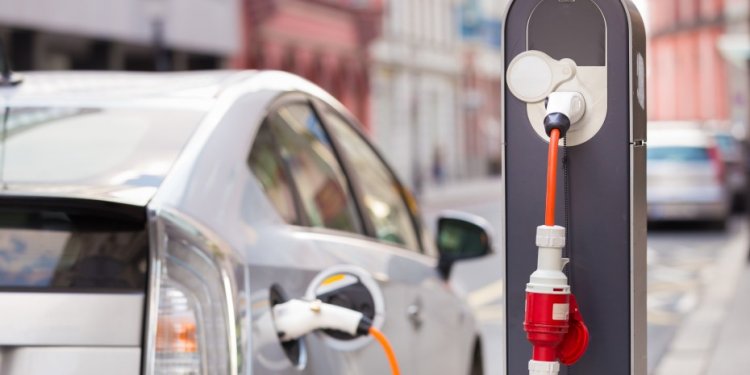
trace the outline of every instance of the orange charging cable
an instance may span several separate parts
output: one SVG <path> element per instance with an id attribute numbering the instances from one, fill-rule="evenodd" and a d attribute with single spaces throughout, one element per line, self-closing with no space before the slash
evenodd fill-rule
<path id="1" fill-rule="evenodd" d="M 560 137 L 560 129 L 552 129 L 550 135 L 550 139 L 548 153 L 547 180 L 546 200 L 545 223 L 546 226 L 555 226 L 555 208 L 556 192 L 557 170 L 558 149 L 558 145 Z"/>
<path id="2" fill-rule="evenodd" d="M 374 327 L 369 327 L 369 334 L 377 340 L 384 350 L 391 368 L 393 375 L 400 375 L 400 371 L 396 357 L 392 347 L 389 341 L 384 334 Z"/>

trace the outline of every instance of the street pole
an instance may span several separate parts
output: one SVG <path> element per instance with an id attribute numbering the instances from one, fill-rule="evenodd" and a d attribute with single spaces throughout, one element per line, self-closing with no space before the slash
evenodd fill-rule
<path id="1" fill-rule="evenodd" d="M 154 63 L 154 69 L 161 72 L 172 70 L 171 61 L 168 50 L 166 47 L 165 22 L 166 16 L 166 7 L 165 0 L 147 0 L 147 12 L 151 20 L 151 43 L 153 51 Z"/>
<path id="2" fill-rule="evenodd" d="M 0 87 L 5 86 L 13 86 L 17 85 L 21 83 L 22 79 L 20 75 L 16 74 L 12 71 L 12 66 L 9 55 L 5 47 L 4 40 L 0 39 Z M 3 138 L 4 141 L 4 135 Z"/>
<path id="3" fill-rule="evenodd" d="M 153 37 L 153 44 L 155 60 L 155 70 L 162 72 L 171 70 L 171 63 L 169 53 L 165 46 L 164 29 L 164 20 L 161 18 L 156 18 L 152 21 Z"/>
<path id="4" fill-rule="evenodd" d="M 419 75 L 415 70 L 412 75 L 413 79 L 413 86 L 412 96 L 410 100 L 410 111 L 412 135 L 411 133 L 412 143 L 411 147 L 412 153 L 412 176 L 415 194 L 421 198 L 424 186 L 421 163 L 420 146 L 420 128 L 421 124 L 419 122 L 420 118 L 419 113 L 419 96 L 420 90 L 418 86 L 419 84 Z"/>

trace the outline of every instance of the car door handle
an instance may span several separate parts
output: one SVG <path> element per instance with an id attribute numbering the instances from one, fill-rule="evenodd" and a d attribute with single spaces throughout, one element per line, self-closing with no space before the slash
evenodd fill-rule
<path id="1" fill-rule="evenodd" d="M 417 301 L 407 307 L 407 316 L 412 325 L 416 328 L 420 328 L 423 322 L 421 311 L 422 310 L 421 301 Z"/>

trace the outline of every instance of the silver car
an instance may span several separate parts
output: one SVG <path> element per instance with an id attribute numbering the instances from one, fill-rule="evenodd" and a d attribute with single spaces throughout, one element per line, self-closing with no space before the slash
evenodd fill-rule
<path id="1" fill-rule="evenodd" d="M 671 124 L 667 125 L 651 124 L 648 136 L 647 173 L 647 186 L 648 216 L 650 221 L 710 221 L 723 228 L 726 224 L 730 211 L 730 197 L 723 165 L 719 152 L 712 135 L 698 126 L 689 124 Z"/>
<path id="2" fill-rule="evenodd" d="M 0 375 L 88 374 L 385 374 L 390 371 L 382 350 L 368 337 L 356 337 L 338 332 L 315 332 L 294 341 L 282 343 L 275 328 L 272 307 L 291 298 L 318 299 L 366 314 L 391 339 L 404 374 L 482 374 L 481 336 L 465 298 L 453 291 L 448 284 L 452 263 L 488 254 L 492 241 L 486 223 L 476 217 L 450 213 L 439 220 L 437 242 L 423 230 L 414 200 L 358 129 L 356 122 L 333 97 L 301 78 L 280 72 L 210 72 L 162 74 L 104 73 L 30 73 L 21 84 L 0 88 L 3 99 L 0 212 Z"/>

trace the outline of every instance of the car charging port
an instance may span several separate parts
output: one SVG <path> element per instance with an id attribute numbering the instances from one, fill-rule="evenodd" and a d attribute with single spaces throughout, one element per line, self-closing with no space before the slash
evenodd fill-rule
<path id="1" fill-rule="evenodd" d="M 342 265 L 329 268 L 318 274 L 310 283 L 304 296 L 305 300 L 319 300 L 325 303 L 357 311 L 372 321 L 374 326 L 380 328 L 383 324 L 385 313 L 384 299 L 378 282 L 365 270 L 347 265 Z M 326 343 L 340 350 L 356 350 L 367 345 L 371 340 L 366 337 L 352 335 L 336 330 L 322 330 L 323 338 Z"/>
<path id="2" fill-rule="evenodd" d="M 296 340 L 309 333 L 318 330 L 337 330 L 348 333 L 353 336 L 368 335 L 372 337 L 382 346 L 393 375 L 400 375 L 399 366 L 391 344 L 385 335 L 372 325 L 372 321 L 361 313 L 357 311 L 325 303 L 319 300 L 308 301 L 297 299 L 293 299 L 283 303 L 275 305 L 272 310 L 278 336 L 282 342 Z"/>
<path id="3" fill-rule="evenodd" d="M 338 278 L 333 282 L 320 287 L 316 292 L 316 298 L 325 303 L 342 307 L 360 312 L 372 322 L 375 317 L 375 303 L 371 293 L 365 285 L 356 276 L 348 274 L 333 275 L 332 278 Z M 356 336 L 337 330 L 323 330 L 326 334 L 336 339 L 343 340 L 354 340 Z M 324 288 L 329 285 L 333 288 Z M 334 284 L 344 284 L 340 286 Z"/>
<path id="4" fill-rule="evenodd" d="M 304 350 L 304 342 L 299 340 L 306 335 L 315 331 L 320 339 L 313 342 L 332 349 L 346 352 L 359 350 L 376 341 L 383 349 L 392 374 L 399 375 L 399 366 L 393 349 L 388 339 L 379 329 L 383 326 L 385 314 L 384 299 L 377 281 L 364 269 L 348 265 L 338 265 L 322 271 L 311 281 L 303 298 L 287 300 L 278 288 L 272 293 L 277 296 L 272 303 L 273 324 L 280 341 L 286 346 L 297 341 Z"/>

